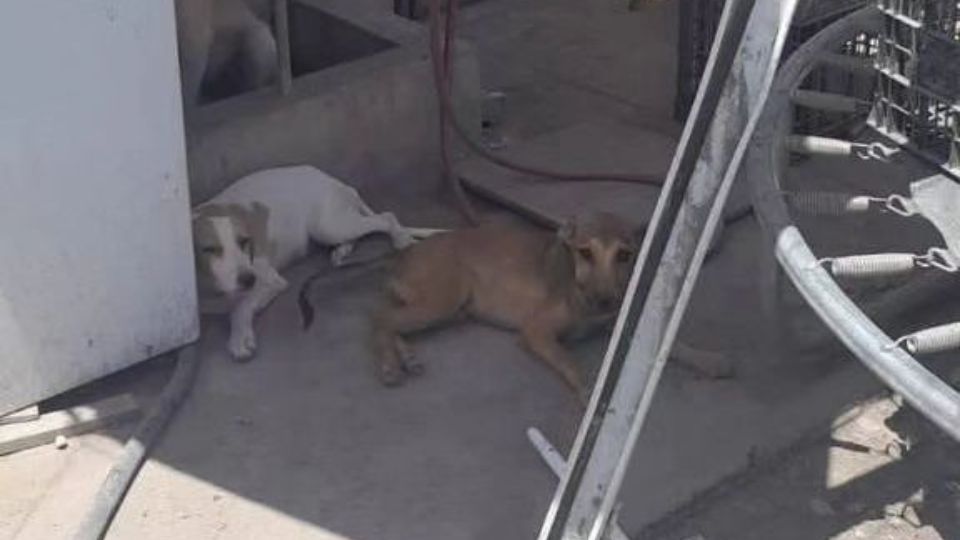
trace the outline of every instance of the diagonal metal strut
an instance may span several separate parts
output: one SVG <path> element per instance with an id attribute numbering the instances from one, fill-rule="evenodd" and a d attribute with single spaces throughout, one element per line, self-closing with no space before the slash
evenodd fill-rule
<path id="1" fill-rule="evenodd" d="M 769 92 L 797 0 L 729 0 L 726 4 L 708 64 L 634 271 L 589 405 L 571 453 L 570 464 L 559 485 L 540 532 L 539 540 L 602 540 L 608 537 L 608 527 L 627 466 L 698 274 L 722 214 L 723 207 Z"/>

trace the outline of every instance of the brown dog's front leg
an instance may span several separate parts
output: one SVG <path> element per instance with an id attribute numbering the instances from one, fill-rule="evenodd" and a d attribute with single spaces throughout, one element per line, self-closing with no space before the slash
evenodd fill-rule
<path id="1" fill-rule="evenodd" d="M 582 405 L 586 405 L 589 395 L 583 384 L 578 370 L 572 358 L 564 347 L 560 344 L 556 330 L 539 325 L 529 325 L 522 329 L 523 340 L 528 349 L 558 373 L 568 385 L 573 389 Z"/>

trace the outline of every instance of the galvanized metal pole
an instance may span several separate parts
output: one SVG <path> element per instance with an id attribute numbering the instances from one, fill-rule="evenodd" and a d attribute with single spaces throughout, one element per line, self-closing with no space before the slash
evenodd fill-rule
<path id="1" fill-rule="evenodd" d="M 730 0 L 725 8 L 708 65 L 649 229 L 595 387 L 594 394 L 574 446 L 569 467 L 557 491 L 543 525 L 539 540 L 600 540 L 607 537 L 608 526 L 631 455 L 698 274 L 722 214 L 723 207 L 758 120 L 774 76 L 797 0 Z"/>
<path id="2" fill-rule="evenodd" d="M 290 93 L 292 86 L 292 72 L 289 27 L 288 0 L 274 0 L 273 4 L 274 8 L 275 37 L 277 44 L 278 80 L 281 95 L 285 96 Z"/>

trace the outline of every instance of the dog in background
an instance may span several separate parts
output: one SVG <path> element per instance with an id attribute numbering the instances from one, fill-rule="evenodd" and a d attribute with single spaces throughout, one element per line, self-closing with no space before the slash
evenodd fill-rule
<path id="1" fill-rule="evenodd" d="M 331 258 L 337 266 L 350 254 L 357 239 L 376 232 L 389 234 L 395 249 L 403 249 L 413 243 L 413 230 L 402 227 L 391 212 L 376 213 L 367 206 L 354 188 L 313 167 L 294 166 L 261 171 L 242 178 L 215 197 L 194 209 L 192 221 L 197 278 L 202 310 L 209 313 L 230 313 L 229 352 L 238 360 L 250 358 L 256 349 L 256 337 L 253 327 L 254 317 L 288 286 L 279 271 L 308 254 L 312 243 L 332 247 Z"/>
<path id="2" fill-rule="evenodd" d="M 503 225 L 486 225 L 432 236 L 402 252 L 386 287 L 387 298 L 373 320 L 374 342 L 378 358 L 378 376 L 386 386 L 402 384 L 406 376 L 422 374 L 423 366 L 412 362 L 413 354 L 405 339 L 408 335 L 466 315 L 505 328 L 518 330 L 525 347 L 559 374 L 584 404 L 589 395 L 571 355 L 561 343 L 562 338 L 578 336 L 612 321 L 619 309 L 639 247 L 642 234 L 611 214 L 602 214 L 564 226 L 557 234 Z M 679 345 L 675 350 L 676 359 L 712 376 L 728 376 L 730 367 L 724 356 Z"/>
<path id="3" fill-rule="evenodd" d="M 189 108 L 207 99 L 214 99 L 266 86 L 274 82 L 278 76 L 277 44 L 271 29 L 271 15 L 270 0 L 176 0 L 179 52 L 184 103 Z"/>

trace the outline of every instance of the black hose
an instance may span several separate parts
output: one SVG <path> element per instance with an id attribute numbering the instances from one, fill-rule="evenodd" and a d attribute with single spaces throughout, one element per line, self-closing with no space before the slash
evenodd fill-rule
<path id="1" fill-rule="evenodd" d="M 124 447 L 123 454 L 110 470 L 95 496 L 92 507 L 88 512 L 74 537 L 75 540 L 101 540 L 105 535 L 129 488 L 132 484 L 149 451 L 191 389 L 200 361 L 197 344 L 192 344 L 181 349 L 175 353 L 179 358 L 173 375 L 147 416 L 142 421 Z"/>

